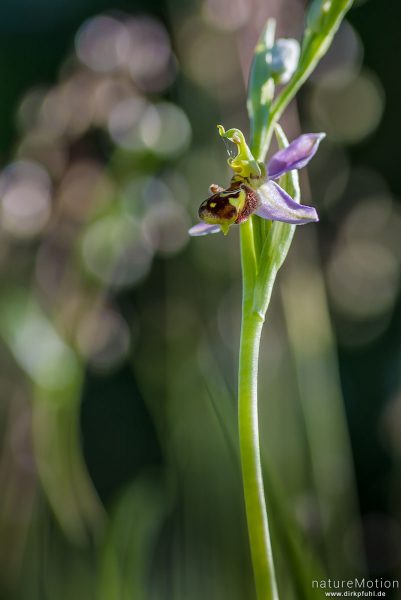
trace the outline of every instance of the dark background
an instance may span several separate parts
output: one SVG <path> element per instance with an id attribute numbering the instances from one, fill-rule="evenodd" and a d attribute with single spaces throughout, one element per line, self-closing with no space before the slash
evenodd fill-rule
<path id="1" fill-rule="evenodd" d="M 210 183 L 228 178 L 224 149 L 216 138 L 215 123 L 247 129 L 244 78 L 255 42 L 267 16 L 277 16 L 280 36 L 301 34 L 303 2 L 234 3 L 133 2 L 6 0 L 0 8 L 0 76 L 2 232 L 0 250 L 2 288 L 0 330 L 1 409 L 0 590 L 4 599 L 123 598 L 252 598 L 253 591 L 236 448 L 235 389 L 240 297 L 238 237 L 190 240 L 185 236 Z M 400 3 L 368 0 L 352 8 L 328 58 L 299 95 L 298 107 L 292 106 L 283 122 L 290 139 L 305 130 L 327 130 L 328 138 L 302 182 L 306 201 L 311 197 L 321 216 L 320 225 L 301 228 L 275 290 L 261 360 L 261 419 L 267 495 L 269 499 L 282 598 L 320 598 L 309 589 L 311 579 L 363 576 L 398 578 L 401 558 L 400 505 L 401 402 L 400 285 L 401 228 L 399 163 L 399 114 Z M 131 53 L 146 69 L 139 75 L 125 66 L 98 72 L 74 55 L 74 37 L 84 21 L 105 12 L 121 23 L 150 18 L 149 40 L 157 39 L 159 28 L 169 36 L 171 48 L 161 86 L 157 67 L 158 46 L 141 51 L 140 40 Z M 95 106 L 99 85 L 121 85 L 109 110 L 128 95 L 157 107 L 162 101 L 180 111 L 153 116 L 139 146 L 120 143 L 110 130 L 110 120 L 91 116 L 82 126 L 86 106 Z M 48 172 L 50 196 L 45 214 L 29 215 L 29 168 L 13 179 L 12 166 L 17 161 L 33 161 Z M 28 225 L 19 227 L 5 198 L 19 177 L 28 179 L 19 213 Z M 63 96 L 65 83 L 79 75 L 75 96 Z M 24 102 L 33 89 L 44 89 L 36 103 Z M 46 98 L 55 91 L 55 113 L 46 109 Z M 68 116 L 60 130 L 54 124 L 66 109 Z M 34 360 L 48 364 L 49 378 Z"/>

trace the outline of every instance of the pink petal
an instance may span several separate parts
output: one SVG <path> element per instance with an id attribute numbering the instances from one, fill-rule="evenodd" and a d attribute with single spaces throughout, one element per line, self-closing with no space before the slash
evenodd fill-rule
<path id="1" fill-rule="evenodd" d="M 192 236 L 201 236 L 219 232 L 221 230 L 219 225 L 215 225 L 209 224 L 202 222 L 200 222 L 189 229 L 188 233 Z"/>
<path id="2" fill-rule="evenodd" d="M 315 222 L 319 220 L 315 208 L 308 206 L 302 205 L 293 200 L 289 194 L 273 181 L 269 181 L 258 188 L 258 196 L 261 203 L 255 213 L 256 215 L 269 220 L 280 221 L 298 225 L 305 224 L 311 222 Z"/>
<path id="3" fill-rule="evenodd" d="M 295 139 L 291 144 L 275 153 L 268 163 L 267 170 L 269 178 L 276 179 L 285 173 L 294 169 L 301 169 L 308 163 L 317 151 L 320 141 L 325 137 L 325 133 L 317 133 L 315 134 L 304 134 Z"/>

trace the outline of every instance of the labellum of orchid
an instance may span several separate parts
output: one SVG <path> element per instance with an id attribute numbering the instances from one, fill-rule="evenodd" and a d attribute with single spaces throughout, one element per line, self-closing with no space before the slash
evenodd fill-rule
<path id="1" fill-rule="evenodd" d="M 189 235 L 199 236 L 222 231 L 226 236 L 231 225 L 243 223 L 253 214 L 268 220 L 280 221 L 298 225 L 318 221 L 318 215 L 313 207 L 299 204 L 283 189 L 275 181 L 289 171 L 303 168 L 315 154 L 321 140 L 325 137 L 324 133 L 302 134 L 286 147 L 274 154 L 267 166 L 267 174 L 264 164 L 256 161 L 249 148 L 241 131 L 237 129 L 231 129 L 226 132 L 223 126 L 218 125 L 220 136 L 233 142 L 237 147 L 237 156 L 228 159 L 228 164 L 235 173 L 227 189 L 213 183 L 210 187 L 211 196 L 201 203 L 198 213 L 202 222 L 190 228 Z"/>

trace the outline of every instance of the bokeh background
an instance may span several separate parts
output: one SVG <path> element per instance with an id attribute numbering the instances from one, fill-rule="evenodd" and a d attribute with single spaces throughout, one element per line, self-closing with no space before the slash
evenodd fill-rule
<path id="1" fill-rule="evenodd" d="M 201 600 L 252 600 L 254 596 L 238 462 L 235 396 L 241 291 L 237 232 L 190 240 L 186 233 L 211 182 L 227 183 L 226 150 L 217 137 L 216 123 L 247 130 L 246 79 L 254 46 L 267 17 L 277 17 L 279 36 L 301 37 L 305 4 L 302 0 L 130 0 L 2 0 L 0 11 L 0 281 L 0 597 L 9 600 Z M 329 134 L 307 172 L 302 173 L 303 200 L 317 205 L 321 223 L 299 228 L 285 268 L 280 272 L 264 334 L 260 374 L 260 405 L 264 470 L 282 599 L 300 600 L 324 597 L 310 587 L 312 579 L 370 576 L 399 578 L 401 562 L 400 500 L 401 416 L 400 270 L 401 250 L 399 76 L 401 4 L 379 0 L 355 3 L 330 52 L 281 121 L 290 140 L 302 131 L 325 131 Z"/>

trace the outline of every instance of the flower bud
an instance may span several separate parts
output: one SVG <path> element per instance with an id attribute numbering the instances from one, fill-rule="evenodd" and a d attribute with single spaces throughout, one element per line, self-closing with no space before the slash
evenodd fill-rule
<path id="1" fill-rule="evenodd" d="M 269 66 L 273 79 L 276 84 L 283 84 L 288 82 L 294 73 L 298 65 L 300 53 L 300 46 L 296 39 L 278 39 L 270 50 L 266 54 L 266 61 Z"/>

